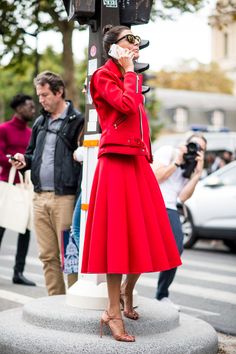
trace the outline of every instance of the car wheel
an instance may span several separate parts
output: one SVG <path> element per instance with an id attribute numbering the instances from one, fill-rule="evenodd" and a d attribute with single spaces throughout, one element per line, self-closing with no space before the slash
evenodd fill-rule
<path id="1" fill-rule="evenodd" d="M 184 241 L 183 241 L 185 250 L 186 249 L 190 249 L 196 243 L 197 239 L 198 239 L 194 230 L 194 228 L 190 212 L 187 209 L 185 215 L 184 214 L 180 214 L 180 219 L 182 227 L 182 229 L 184 237 Z"/>
<path id="2" fill-rule="evenodd" d="M 229 248 L 230 248 L 230 250 L 234 253 L 236 253 L 236 241 L 232 240 L 225 240 L 223 241 L 225 245 Z"/>

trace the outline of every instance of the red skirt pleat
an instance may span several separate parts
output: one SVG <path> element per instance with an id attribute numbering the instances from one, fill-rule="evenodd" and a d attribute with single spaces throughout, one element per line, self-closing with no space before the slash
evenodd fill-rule
<path id="1" fill-rule="evenodd" d="M 94 177 L 91 193 L 86 228 L 81 273 L 119 273 L 123 274 L 161 271 L 173 268 L 181 264 L 181 262 L 162 197 L 158 184 L 151 168 L 145 157 L 141 156 L 130 156 L 114 154 L 109 154 L 99 158 Z"/>

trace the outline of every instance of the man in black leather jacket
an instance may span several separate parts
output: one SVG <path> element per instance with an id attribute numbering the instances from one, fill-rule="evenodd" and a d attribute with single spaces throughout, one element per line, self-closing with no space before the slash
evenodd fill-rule
<path id="1" fill-rule="evenodd" d="M 39 101 L 43 107 L 42 115 L 37 118 L 33 127 L 31 139 L 24 155 L 17 153 L 14 157 L 20 161 L 11 162 L 19 169 L 23 170 L 31 169 L 31 177 L 34 187 L 34 223 L 39 249 L 39 256 L 43 264 L 45 280 L 49 295 L 65 294 L 65 286 L 61 269 L 60 253 L 62 232 L 70 227 L 71 223 L 75 200 L 75 195 L 80 187 L 81 171 L 81 165 L 73 159 L 73 152 L 77 147 L 78 138 L 83 128 L 84 120 L 81 114 L 73 108 L 72 102 L 65 100 L 65 86 L 63 81 L 59 75 L 47 71 L 41 73 L 35 78 L 34 82 Z M 68 274 L 68 286 L 71 286 L 77 279 L 77 274 Z"/>

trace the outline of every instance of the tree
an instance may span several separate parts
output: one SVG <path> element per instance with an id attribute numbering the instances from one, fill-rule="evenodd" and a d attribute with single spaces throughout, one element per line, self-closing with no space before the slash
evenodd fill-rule
<path id="1" fill-rule="evenodd" d="M 75 71 L 72 47 L 72 36 L 75 25 L 75 21 L 68 22 L 62 1 L 58 0 L 13 0 L 1 0 L 0 5 L 0 16 L 1 20 L 0 29 L 0 34 L 2 38 L 3 45 L 0 51 L 0 58 L 11 55 L 10 66 L 16 67 L 18 71 L 25 54 L 33 53 L 29 45 L 27 40 L 29 36 L 34 37 L 37 41 L 37 37 L 40 32 L 51 30 L 58 31 L 62 34 L 63 52 L 62 58 L 63 76 L 67 88 L 68 98 L 75 100 L 77 97 L 77 93 L 75 83 Z M 37 67 L 37 61 L 34 66 Z M 36 61 L 38 58 L 36 54 Z"/>
<path id="2" fill-rule="evenodd" d="M 34 89 L 32 79 L 34 71 L 34 62 L 33 53 L 24 55 L 21 65 L 21 70 L 16 70 L 16 68 L 11 66 L 3 67 L 0 66 L 0 83 L 1 81 L 0 90 L 0 122 L 9 119 L 13 113 L 11 108 L 9 106 L 10 101 L 15 94 L 22 92 L 34 96 Z M 62 74 L 63 67 L 62 66 L 62 55 L 54 52 L 53 47 L 48 47 L 40 56 L 40 70 L 48 70 Z M 79 107 L 80 111 L 84 113 L 85 109 L 85 98 L 82 92 L 83 87 L 86 76 L 87 63 L 86 54 L 85 59 L 78 64 L 75 64 L 75 84 L 78 89 L 79 94 L 76 98 L 76 102 Z M 36 104 L 38 101 L 36 98 Z"/>
<path id="3" fill-rule="evenodd" d="M 158 16 L 164 19 L 168 18 L 170 19 L 177 15 L 181 14 L 186 12 L 193 13 L 197 11 L 205 5 L 203 4 L 207 2 L 203 0 L 193 0 L 189 1 L 181 0 L 175 1 L 177 0 L 165 0 L 159 1 L 155 0 L 154 3 L 151 16 L 153 21 L 157 16 Z"/>
<path id="4" fill-rule="evenodd" d="M 1 20 L 0 27 L 0 39 L 2 38 L 3 45 L 0 51 L 0 59 L 10 54 L 11 58 L 10 64 L 16 68 L 23 61 L 23 56 L 32 52 L 27 40 L 29 36 L 33 37 L 37 40 L 38 34 L 44 31 L 52 30 L 60 32 L 62 36 L 63 50 L 62 60 L 63 70 L 63 76 L 67 87 L 68 97 L 76 102 L 77 94 L 75 83 L 75 66 L 73 58 L 72 43 L 72 35 L 77 23 L 73 21 L 68 22 L 64 9 L 62 0 L 0 0 L 0 16 Z M 153 17 L 158 16 L 167 17 L 176 12 L 193 12 L 199 9 L 204 2 L 203 0 L 183 1 L 185 0 L 175 1 L 164 0 L 162 1 L 154 1 L 155 5 L 153 8 Z M 34 75 L 38 70 L 38 58 L 37 51 L 35 51 L 35 68 Z"/>
<path id="5" fill-rule="evenodd" d="M 176 89 L 217 93 L 233 94 L 233 83 L 220 68 L 217 63 L 212 63 L 208 65 L 198 63 L 197 68 L 195 69 L 191 69 L 185 65 L 184 66 L 172 71 L 168 71 L 162 70 L 156 74 L 156 79 L 152 81 L 152 84 L 158 87 Z"/>
<path id="6" fill-rule="evenodd" d="M 34 71 L 34 57 L 32 53 L 24 55 L 23 59 L 21 63 L 21 70 L 17 70 L 11 66 L 3 67 L 0 66 L 0 83 L 1 81 L 0 90 L 0 121 L 2 121 L 10 118 L 12 114 L 12 111 L 9 106 L 9 103 L 13 96 L 21 92 L 34 96 L 34 88 L 32 78 Z M 62 73 L 62 55 L 54 52 L 52 48 L 48 47 L 40 57 L 40 66 L 41 70 L 48 70 L 56 72 L 60 74 Z M 36 98 L 36 104 L 38 101 Z"/>

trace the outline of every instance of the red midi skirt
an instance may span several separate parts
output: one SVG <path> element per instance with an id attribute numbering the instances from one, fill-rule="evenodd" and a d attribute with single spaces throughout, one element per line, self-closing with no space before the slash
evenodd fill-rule
<path id="1" fill-rule="evenodd" d="M 81 273 L 118 273 L 125 274 L 161 271 L 173 268 L 181 264 L 181 262 L 160 190 L 153 172 L 146 158 L 142 156 L 134 156 L 114 154 L 107 154 L 99 158 L 92 186 L 85 235 Z"/>

